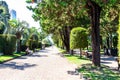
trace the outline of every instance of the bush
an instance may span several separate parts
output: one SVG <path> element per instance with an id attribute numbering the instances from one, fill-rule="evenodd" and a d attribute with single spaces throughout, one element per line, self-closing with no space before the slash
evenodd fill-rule
<path id="1" fill-rule="evenodd" d="M 27 48 L 27 46 L 25 45 L 21 45 L 21 51 L 25 52 L 25 51 Z"/>
<path id="2" fill-rule="evenodd" d="M 38 41 L 38 48 L 42 48 L 42 44 L 41 41 Z"/>
<path id="3" fill-rule="evenodd" d="M 15 35 L 5 34 L 0 34 L 0 51 L 6 55 L 10 55 L 15 51 L 16 47 L 16 36 Z"/>
<path id="4" fill-rule="evenodd" d="M 48 47 L 52 45 L 51 41 L 47 38 L 46 38 L 42 40 L 42 44 L 45 44 L 45 47 Z"/>
<path id="5" fill-rule="evenodd" d="M 88 46 L 87 36 L 88 38 L 87 30 L 86 29 L 81 27 L 76 27 L 78 28 L 73 28 L 70 35 L 70 48 L 73 49 L 80 49 L 80 57 L 82 54 L 82 48 L 84 48 Z"/>
<path id="6" fill-rule="evenodd" d="M 29 39 L 27 43 L 27 47 L 28 45 L 30 49 L 33 50 L 36 48 L 38 48 L 38 41 L 30 39 Z"/>
<path id="7" fill-rule="evenodd" d="M 120 17 L 119 19 L 119 24 L 118 35 L 118 52 L 120 58 Z M 120 14 L 118 15 L 120 16 Z"/>
<path id="8" fill-rule="evenodd" d="M 70 35 L 70 48 L 73 49 L 78 49 L 87 47 L 88 43 L 87 38 L 88 37 L 87 30 L 86 29 L 81 27 L 76 27 L 78 28 L 73 28 Z"/>

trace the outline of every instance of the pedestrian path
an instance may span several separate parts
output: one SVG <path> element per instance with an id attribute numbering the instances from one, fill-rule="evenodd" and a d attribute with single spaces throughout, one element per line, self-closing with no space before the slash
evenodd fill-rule
<path id="1" fill-rule="evenodd" d="M 111 68 L 112 69 L 116 69 L 117 71 L 118 65 L 118 64 L 116 60 L 117 57 L 109 56 L 105 55 L 101 55 L 101 64 L 103 64 Z"/>
<path id="2" fill-rule="evenodd" d="M 67 59 L 64 58 L 58 55 L 59 51 L 58 50 L 55 46 L 47 48 L 44 50 L 39 51 L 41 52 L 33 53 L 33 55 L 25 56 L 23 56 L 19 58 L 12 60 L 2 64 L 0 64 L 0 80 L 81 80 L 79 74 L 70 74 L 70 72 L 74 72 L 76 67 L 77 67 L 77 66 L 68 62 Z"/>

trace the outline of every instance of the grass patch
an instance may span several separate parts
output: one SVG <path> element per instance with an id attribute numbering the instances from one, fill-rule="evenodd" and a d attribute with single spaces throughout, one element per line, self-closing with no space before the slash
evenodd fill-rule
<path id="1" fill-rule="evenodd" d="M 74 56 L 67 54 L 63 55 L 71 62 L 77 64 L 78 66 L 78 72 L 83 74 L 83 75 L 86 79 L 95 80 L 120 80 L 120 72 L 111 70 L 110 69 L 109 67 L 103 65 L 100 67 L 93 66 L 91 61 L 88 59 L 84 57 L 79 58 L 81 57 L 79 56 L 74 55 Z"/>
<path id="2" fill-rule="evenodd" d="M 101 65 L 103 66 L 99 68 L 95 66 L 94 66 L 91 64 L 84 64 L 86 65 L 82 65 L 82 67 L 80 67 L 78 71 L 83 74 L 84 77 L 87 78 L 91 79 L 92 80 L 120 80 L 120 75 L 119 77 L 120 73 L 120 72 L 110 70 L 109 67 L 108 67 Z"/>
<path id="3" fill-rule="evenodd" d="M 84 57 L 76 56 L 78 55 L 73 55 L 65 54 L 64 56 L 72 63 L 74 63 L 78 65 L 78 66 L 82 66 L 80 65 L 90 63 L 92 62 L 88 59 Z"/>
<path id="4" fill-rule="evenodd" d="M 22 53 L 15 53 L 12 55 L 1 55 L 0 58 L 0 63 L 10 60 L 23 55 L 26 53 L 24 52 L 20 52 Z"/>
<path id="5" fill-rule="evenodd" d="M 59 48 L 58 48 L 61 54 L 62 53 L 66 53 L 66 50 Z"/>

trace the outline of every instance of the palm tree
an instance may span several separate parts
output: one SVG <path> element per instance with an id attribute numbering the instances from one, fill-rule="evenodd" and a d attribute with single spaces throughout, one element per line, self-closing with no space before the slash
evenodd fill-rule
<path id="1" fill-rule="evenodd" d="M 11 33 L 16 35 L 17 41 L 17 53 L 20 53 L 21 52 L 20 48 L 21 44 L 21 37 L 25 29 L 26 28 L 30 25 L 25 21 L 23 21 L 17 20 L 19 21 L 15 20 L 11 20 L 10 22 L 9 20 L 9 23 L 11 27 Z"/>
<path id="2" fill-rule="evenodd" d="M 0 34 L 3 34 L 4 33 L 5 25 L 1 20 L 0 22 Z"/>

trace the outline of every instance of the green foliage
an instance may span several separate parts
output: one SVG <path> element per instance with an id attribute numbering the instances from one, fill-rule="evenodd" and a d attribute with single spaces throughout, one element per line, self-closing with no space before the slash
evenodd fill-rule
<path id="1" fill-rule="evenodd" d="M 76 27 L 78 28 L 73 28 L 70 35 L 70 48 L 73 49 L 79 48 L 83 48 L 87 47 L 88 43 L 87 38 L 88 37 L 87 30 L 86 29 L 81 27 Z"/>
<path id="2" fill-rule="evenodd" d="M 42 40 L 42 44 L 45 44 L 46 48 L 47 47 L 51 45 L 51 41 L 47 38 L 46 38 Z"/>
<path id="3" fill-rule="evenodd" d="M 82 0 L 82 2 L 91 1 L 93 1 L 102 7 L 106 6 L 110 6 L 116 3 L 118 1 L 116 0 Z"/>
<path id="4" fill-rule="evenodd" d="M 117 48 L 118 40 L 118 36 L 114 36 L 113 39 L 113 47 L 116 48 Z"/>
<path id="5" fill-rule="evenodd" d="M 2 34 L 4 32 L 5 28 L 5 24 L 1 21 L 0 22 L 0 34 Z"/>
<path id="6" fill-rule="evenodd" d="M 37 34 L 32 34 L 28 40 L 27 39 L 26 45 L 29 46 L 30 49 L 33 50 L 36 48 L 38 48 L 38 41 L 39 39 Z"/>
<path id="7" fill-rule="evenodd" d="M 38 48 L 42 48 L 42 44 L 41 41 L 38 41 Z"/>
<path id="8" fill-rule="evenodd" d="M 38 47 L 38 41 L 36 40 L 29 39 L 27 42 L 27 47 L 28 45 L 30 49 L 33 50 Z"/>
<path id="9" fill-rule="evenodd" d="M 15 51 L 16 47 L 16 36 L 14 35 L 5 34 L 1 34 L 0 37 L 0 52 L 2 52 L 6 55 L 10 55 L 11 54 Z"/>
<path id="10" fill-rule="evenodd" d="M 64 55 L 70 62 L 78 65 L 79 66 L 83 64 L 91 63 L 91 61 L 88 61 L 90 60 L 84 57 L 80 57 L 76 55 L 74 55 L 64 54 Z"/>
<path id="11" fill-rule="evenodd" d="M 63 1 L 59 0 L 53 1 L 55 0 L 42 0 L 35 8 L 29 7 L 27 8 L 33 11 L 34 12 L 33 17 L 36 21 L 40 21 L 40 22 L 42 29 L 48 33 L 52 33 L 65 26 L 79 26 L 83 25 L 82 20 L 86 25 L 87 23 L 88 25 L 87 21 L 88 22 L 90 21 L 86 18 L 89 18 L 85 16 L 84 18 L 83 15 L 81 17 L 81 13 L 83 13 L 84 11 L 81 12 L 81 5 L 80 1 L 82 0 L 65 0 Z M 82 19 L 83 19 L 85 20 L 83 21 Z M 81 24 L 80 22 L 81 20 Z M 86 21 L 86 23 L 84 22 Z"/>
<path id="12" fill-rule="evenodd" d="M 32 0 L 26 0 L 26 3 L 32 3 Z"/>
<path id="13" fill-rule="evenodd" d="M 25 45 L 21 45 L 20 47 L 21 51 L 25 52 L 28 47 Z"/>
<path id="14" fill-rule="evenodd" d="M 119 24 L 118 35 L 118 52 L 120 58 L 120 12 L 119 15 Z"/>
<path id="15" fill-rule="evenodd" d="M 37 3 L 38 0 L 26 0 L 26 3 Z"/>
<path id="16" fill-rule="evenodd" d="M 86 79 L 87 77 L 87 80 L 90 80 L 88 79 L 92 80 L 120 80 L 119 72 L 113 71 L 108 68 L 110 67 L 104 66 L 98 67 L 94 66 L 91 64 L 83 64 L 79 69 L 78 71 L 81 73 L 82 73 L 82 74 Z"/>

